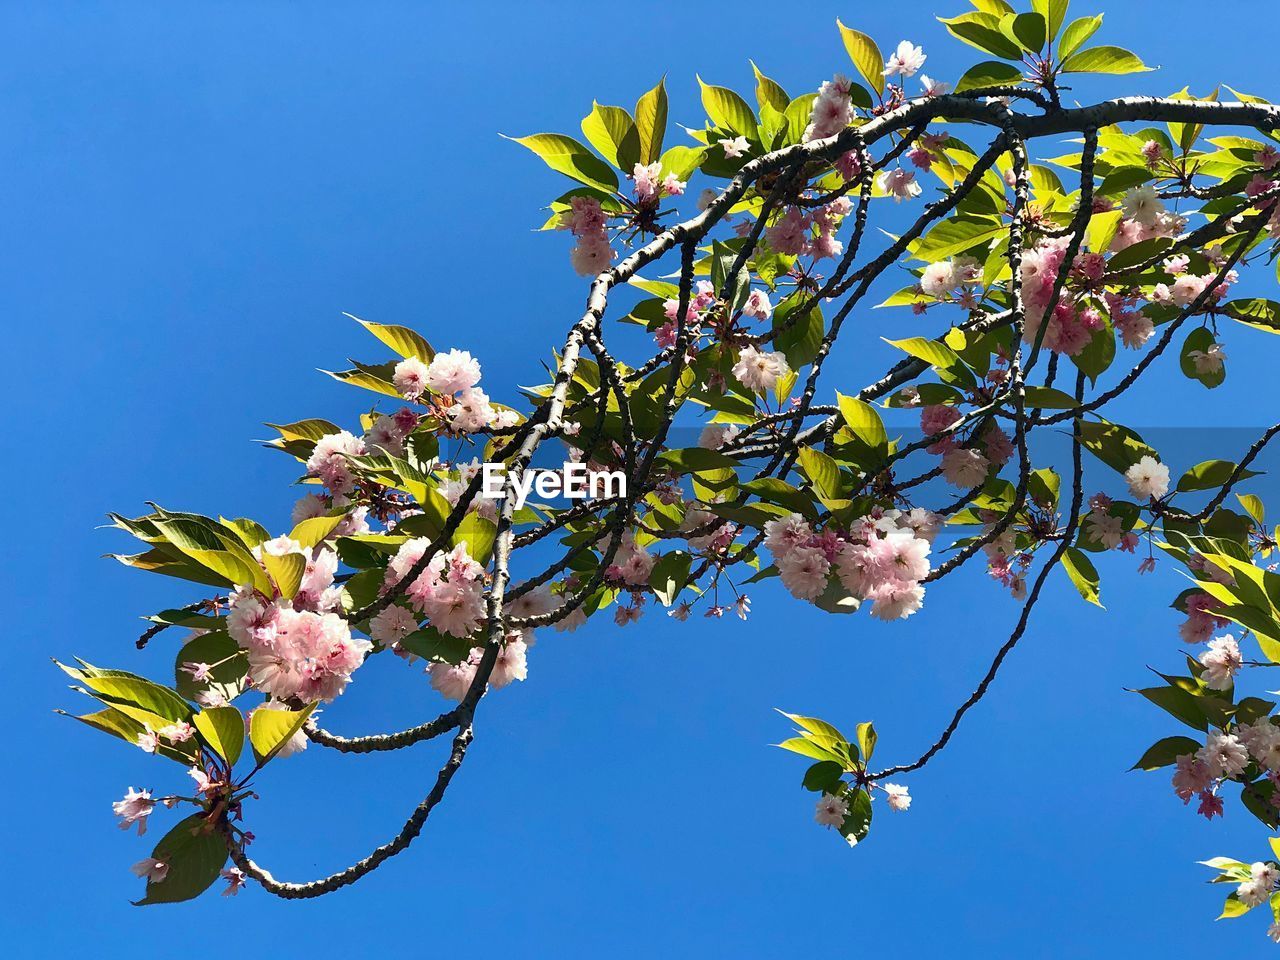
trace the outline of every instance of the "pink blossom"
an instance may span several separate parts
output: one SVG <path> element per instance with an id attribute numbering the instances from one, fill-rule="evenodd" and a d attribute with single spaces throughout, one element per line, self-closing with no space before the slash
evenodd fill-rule
<path id="1" fill-rule="evenodd" d="M 468 659 L 457 665 L 442 663 L 433 663 L 427 669 L 431 679 L 431 686 L 448 700 L 461 701 L 465 696 L 475 678 L 477 665 Z"/>
<path id="2" fill-rule="evenodd" d="M 840 156 L 836 162 L 836 169 L 847 183 L 860 178 L 862 169 L 861 159 L 857 150 L 850 150 Z"/>
<path id="3" fill-rule="evenodd" d="M 570 252 L 571 265 L 580 276 L 595 276 L 607 270 L 614 256 L 607 233 L 591 234 L 580 237 L 579 242 Z"/>
<path id="4" fill-rule="evenodd" d="M 448 411 L 451 428 L 463 433 L 470 433 L 483 429 L 491 424 L 495 416 L 494 410 L 490 404 L 488 396 L 480 388 L 472 387 L 463 390 L 458 396 L 457 401 Z"/>
<path id="5" fill-rule="evenodd" d="M 821 85 L 812 106 L 811 121 L 804 134 L 804 139 L 808 141 L 828 138 L 838 133 L 850 124 L 854 116 L 852 103 L 850 99 L 850 82 L 847 77 L 837 74 L 833 80 L 825 82 Z"/>
<path id="6" fill-rule="evenodd" d="M 194 682 L 202 682 L 210 679 L 212 668 L 211 664 L 200 662 L 184 662 L 180 668 L 183 672 L 188 673 Z"/>
<path id="7" fill-rule="evenodd" d="M 250 639 L 248 643 L 240 642 L 248 651 L 249 674 L 258 689 L 280 700 L 295 698 L 308 702 L 319 700 L 331 701 L 342 693 L 352 674 L 372 648 L 370 641 L 352 637 L 347 622 L 335 614 L 286 609 L 279 610 L 273 638 L 267 642 Z"/>
<path id="8" fill-rule="evenodd" d="M 896 812 L 904 812 L 910 807 L 911 799 L 907 787 L 886 782 L 883 787 L 887 795 L 887 802 L 890 809 Z"/>
<path id="9" fill-rule="evenodd" d="M 220 871 L 219 876 L 228 881 L 228 887 L 223 891 L 222 896 L 236 896 L 241 888 L 246 884 L 246 875 L 238 868 L 233 866 L 224 869 Z"/>
<path id="10" fill-rule="evenodd" d="M 954 447 L 943 454 L 942 463 L 943 476 L 950 484 L 958 488 L 965 489 L 977 486 L 985 480 L 990 465 L 987 459 L 976 450 Z"/>
<path id="11" fill-rule="evenodd" d="M 815 820 L 820 826 L 840 828 L 849 812 L 849 807 L 847 801 L 840 797 L 824 793 L 816 805 Z"/>
<path id="12" fill-rule="evenodd" d="M 332 493 L 346 494 L 353 488 L 354 478 L 346 457 L 364 455 L 366 451 L 363 441 L 345 430 L 338 433 L 327 435 L 318 440 L 307 462 L 308 474 L 321 480 Z"/>
<path id="13" fill-rule="evenodd" d="M 418 629 L 418 622 L 414 614 L 404 607 L 393 604 L 371 619 L 369 626 L 370 636 L 382 646 L 393 647 L 401 640 Z"/>
<path id="14" fill-rule="evenodd" d="M 147 857 L 132 865 L 130 869 L 137 877 L 144 878 L 150 883 L 160 883 L 166 878 L 169 868 L 168 864 L 152 857 Z"/>
<path id="15" fill-rule="evenodd" d="M 1235 674 L 1243 666 L 1242 655 L 1235 637 L 1224 635 L 1209 641 L 1209 648 L 1199 659 L 1204 668 L 1203 679 L 1207 687 L 1216 690 L 1225 690 L 1231 687 Z"/>
<path id="16" fill-rule="evenodd" d="M 924 64 L 927 58 L 921 47 L 915 45 L 904 39 L 885 63 L 884 76 L 889 77 L 900 75 L 904 77 L 914 76 Z"/>
<path id="17" fill-rule="evenodd" d="M 427 383 L 428 367 L 416 356 L 399 361 L 395 366 L 392 380 L 395 387 L 404 398 L 411 400 L 416 400 L 420 398 L 426 387 Z"/>
<path id="18" fill-rule="evenodd" d="M 113 813 L 120 818 L 119 828 L 125 830 L 136 824 L 138 828 L 136 833 L 140 836 L 146 833 L 147 820 L 155 805 L 149 790 L 135 791 L 133 787 L 129 787 L 123 799 L 112 803 Z"/>
<path id="19" fill-rule="evenodd" d="M 435 354 L 427 370 L 426 377 L 427 384 L 437 393 L 449 395 L 475 386 L 481 380 L 481 367 L 468 351 L 452 349 L 446 352 Z"/>
<path id="20" fill-rule="evenodd" d="M 926 97 L 944 96 L 950 89 L 950 84 L 940 81 L 936 81 L 925 75 L 921 75 L 921 83 Z"/>
<path id="21" fill-rule="evenodd" d="M 1200 803 L 1197 810 L 1198 814 L 1203 816 L 1210 821 L 1215 815 L 1221 817 L 1224 809 L 1224 799 L 1206 790 L 1199 794 Z"/>
<path id="22" fill-rule="evenodd" d="M 1171 781 L 1176 794 L 1186 803 L 1196 794 L 1208 788 L 1213 779 L 1206 764 L 1190 753 L 1176 757 L 1176 768 Z"/>
<path id="23" fill-rule="evenodd" d="M 871 615 L 879 619 L 889 621 L 904 619 L 922 608 L 924 589 L 920 584 L 911 582 L 889 582 L 876 587 L 869 596 L 873 603 Z"/>
<path id="24" fill-rule="evenodd" d="M 137 735 L 136 745 L 145 752 L 153 754 L 157 752 L 161 744 L 157 734 L 148 729 L 141 732 Z"/>
<path id="25" fill-rule="evenodd" d="M 527 678 L 527 644 L 520 639 L 507 641 L 500 650 L 494 664 L 489 680 L 490 685 L 495 689 L 503 687 L 516 680 L 522 681 Z"/>
<path id="26" fill-rule="evenodd" d="M 895 202 L 900 202 L 905 199 L 911 199 L 918 196 L 922 193 L 922 189 L 915 179 L 915 172 L 898 168 L 882 171 L 877 178 L 877 186 L 886 194 L 893 197 Z"/>
<path id="27" fill-rule="evenodd" d="M 785 355 L 780 352 L 761 352 L 751 345 L 739 351 L 738 360 L 732 368 L 733 375 L 749 390 L 755 393 L 764 393 L 774 388 L 778 380 L 786 376 L 790 371 Z"/>
<path id="28" fill-rule="evenodd" d="M 791 513 L 786 517 L 768 521 L 764 525 L 763 529 L 766 535 L 764 544 L 777 561 L 793 550 L 808 543 L 813 534 L 809 525 L 799 513 Z"/>
<path id="29" fill-rule="evenodd" d="M 830 564 L 822 552 L 814 548 L 801 546 L 792 549 L 776 560 L 782 582 L 792 595 L 800 599 L 811 600 L 816 599 L 825 590 Z"/>
<path id="30" fill-rule="evenodd" d="M 766 292 L 759 290 L 751 290 L 741 311 L 746 315 L 762 321 L 772 316 L 773 306 Z"/>
<path id="31" fill-rule="evenodd" d="M 765 231 L 768 246 L 777 253 L 793 256 L 798 256 L 804 253 L 810 240 L 809 221 L 796 207 L 790 207 L 782 217 Z"/>
<path id="32" fill-rule="evenodd" d="M 656 162 L 648 165 L 636 163 L 633 169 L 634 192 L 640 202 L 651 200 L 657 196 L 659 188 L 659 179 L 661 175 L 661 164 Z"/>

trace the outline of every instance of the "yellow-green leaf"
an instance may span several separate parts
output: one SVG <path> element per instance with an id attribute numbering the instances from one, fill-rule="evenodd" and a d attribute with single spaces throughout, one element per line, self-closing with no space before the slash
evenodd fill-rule
<path id="1" fill-rule="evenodd" d="M 207 708 L 193 717 L 193 724 L 207 745 L 232 766 L 236 763 L 242 751 L 245 734 L 245 725 L 243 717 L 237 708 L 229 706 Z"/>
<path id="2" fill-rule="evenodd" d="M 640 162 L 647 164 L 657 161 L 661 155 L 667 121 L 668 103 L 664 78 L 653 88 L 642 96 L 636 104 L 635 121 L 639 142 Z"/>
<path id="3" fill-rule="evenodd" d="M 424 362 L 430 362 L 434 355 L 434 350 L 426 340 L 415 331 L 404 326 L 368 322 L 348 313 L 343 314 L 362 325 L 379 340 L 403 358 L 417 357 Z"/>
<path id="4" fill-rule="evenodd" d="M 581 121 L 581 128 L 589 143 L 608 160 L 612 161 L 625 173 L 630 173 L 640 158 L 641 144 L 637 126 L 630 114 L 622 107 L 602 105 L 593 101 L 593 108 L 590 114 Z"/>
<path id="5" fill-rule="evenodd" d="M 273 555 L 263 550 L 262 562 L 282 597 L 291 600 L 298 593 L 306 567 L 306 558 L 298 553 L 290 553 L 283 555 Z"/>
<path id="6" fill-rule="evenodd" d="M 293 736 L 299 732 L 315 707 L 314 702 L 299 710 L 281 710 L 259 707 L 253 711 L 250 721 L 249 737 L 253 751 L 260 765 L 270 760 Z"/>
<path id="7" fill-rule="evenodd" d="M 618 190 L 618 179 L 608 165 L 593 154 L 582 144 L 570 137 L 559 134 L 541 133 L 519 138 L 508 138 L 530 150 L 543 160 L 550 168 L 586 185 L 611 193 Z"/>
<path id="8" fill-rule="evenodd" d="M 837 24 L 850 59 L 860 74 L 881 96 L 885 90 L 884 61 L 879 48 L 871 38 L 860 32 L 846 26 L 838 19 Z"/>
<path id="9" fill-rule="evenodd" d="M 743 98 L 733 91 L 726 88 L 707 84 L 699 78 L 702 103 L 712 123 L 717 127 L 746 137 L 751 140 L 758 140 L 758 127 L 754 112 Z"/>
<path id="10" fill-rule="evenodd" d="M 1122 48 L 1113 46 L 1099 46 L 1082 50 L 1070 56 L 1062 63 L 1063 73 L 1082 73 L 1125 74 L 1149 71 L 1155 69 L 1146 65 L 1136 54 Z"/>

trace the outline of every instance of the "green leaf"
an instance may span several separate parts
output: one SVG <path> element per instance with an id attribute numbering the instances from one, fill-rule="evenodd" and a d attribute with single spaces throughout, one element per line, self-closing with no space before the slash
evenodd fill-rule
<path id="1" fill-rule="evenodd" d="M 1099 576 L 1092 562 L 1084 552 L 1074 547 L 1068 547 L 1062 556 L 1062 564 L 1073 584 L 1084 599 L 1100 607 Z"/>
<path id="2" fill-rule="evenodd" d="M 1109 368 L 1116 356 L 1116 337 L 1109 318 L 1104 318 L 1104 325 L 1094 331 L 1091 338 L 1084 348 L 1071 358 L 1074 365 L 1089 377 L 1091 381 L 1096 382 L 1097 378 Z"/>
<path id="3" fill-rule="evenodd" d="M 959 356 L 949 347 L 939 342 L 921 337 L 914 337 L 896 341 L 885 339 L 887 343 L 941 370 L 951 369 L 961 364 Z"/>
<path id="4" fill-rule="evenodd" d="M 654 565 L 650 579 L 650 585 L 655 595 L 664 606 L 670 607 L 688 583 L 692 557 L 688 552 L 676 550 L 663 554 Z"/>
<path id="5" fill-rule="evenodd" d="M 298 440 L 317 441 L 325 436 L 339 432 L 341 428 L 337 425 L 327 420 L 313 418 L 288 424 L 276 424 L 270 423 L 264 424 L 278 431 L 283 441 Z"/>
<path id="6" fill-rule="evenodd" d="M 308 518 L 295 525 L 288 536 L 305 548 L 311 548 L 317 545 L 327 538 L 341 523 L 346 517 L 340 513 L 333 516 L 323 516 Z"/>
<path id="7" fill-rule="evenodd" d="M 806 772 L 803 779 L 804 788 L 813 792 L 832 793 L 837 789 L 844 772 L 842 765 L 838 762 L 827 760 L 822 760 L 811 766 Z"/>
<path id="8" fill-rule="evenodd" d="M 228 857 L 227 848 L 222 837 L 202 814 L 195 814 L 181 821 L 158 842 L 150 856 L 168 865 L 168 870 L 163 880 L 156 882 L 148 880 L 145 896 L 134 905 L 181 902 L 195 898 L 215 882 Z"/>
<path id="9" fill-rule="evenodd" d="M 707 84 L 699 78 L 702 103 L 708 116 L 716 127 L 746 137 L 750 140 L 758 140 L 758 128 L 754 112 L 743 98 L 733 91 L 726 88 Z"/>
<path id="10" fill-rule="evenodd" d="M 640 162 L 647 164 L 657 161 L 662 156 L 662 148 L 667 124 L 668 104 L 664 77 L 657 85 L 642 96 L 636 104 L 635 121 L 639 142 L 639 154 Z M 678 179 L 687 179 L 688 171 L 683 174 L 677 173 Z"/>
<path id="11" fill-rule="evenodd" d="M 467 514 L 459 525 L 453 537 L 453 545 L 466 544 L 467 551 L 473 560 L 482 565 L 487 563 L 494 545 L 497 527 L 495 523 L 476 512 L 472 512 Z"/>
<path id="12" fill-rule="evenodd" d="M 844 761 L 836 754 L 810 739 L 802 737 L 793 737 L 775 745 L 781 748 L 819 761 L 828 761 L 838 764 L 843 768 Z"/>
<path id="13" fill-rule="evenodd" d="M 1007 38 L 1000 30 L 1001 17 L 985 12 L 973 12 L 950 18 L 938 18 L 952 35 L 969 45 L 984 52 L 1009 60 L 1020 61 L 1023 52 L 1019 45 Z"/>
<path id="14" fill-rule="evenodd" d="M 1084 17 L 1073 21 L 1063 33 L 1058 50 L 1058 57 L 1060 61 L 1069 57 L 1079 49 L 1101 26 L 1103 19 L 1102 15 Z"/>
<path id="15" fill-rule="evenodd" d="M 826 739 L 842 743 L 847 743 L 847 738 L 834 726 L 818 718 L 792 714 L 779 710 L 781 714 L 808 733 Z"/>
<path id="16" fill-rule="evenodd" d="M 829 579 L 823 592 L 813 602 L 814 606 L 825 612 L 835 614 L 852 614 L 858 611 L 862 602 L 860 598 L 854 595 L 836 579 Z"/>
<path id="17" fill-rule="evenodd" d="M 944 221 L 936 226 L 924 237 L 912 246 L 911 253 L 914 258 L 929 263 L 937 262 L 968 251 L 975 247 L 989 245 L 991 241 L 1003 235 L 1006 228 L 1002 222 L 986 217 L 960 215 Z"/>
<path id="18" fill-rule="evenodd" d="M 406 327 L 368 322 L 348 313 L 343 314 L 361 324 L 380 341 L 404 359 L 415 357 L 428 364 L 434 356 L 434 351 L 428 342 L 416 332 Z"/>
<path id="19" fill-rule="evenodd" d="M 1162 739 L 1149 748 L 1131 769 L 1154 770 L 1174 764 L 1178 756 L 1195 753 L 1202 747 L 1200 743 L 1190 738 L 1181 736 L 1174 736 Z"/>
<path id="20" fill-rule="evenodd" d="M 1248 326 L 1274 334 L 1280 334 L 1280 303 L 1264 298 L 1231 300 L 1220 308 L 1222 313 Z"/>
<path id="21" fill-rule="evenodd" d="M 65 665 L 55 660 L 55 664 L 67 674 L 92 690 L 120 704 L 135 706 L 171 722 L 190 721 L 192 709 L 188 703 L 170 689 L 139 676 L 122 671 L 100 669 L 81 661 L 81 669 Z"/>
<path id="22" fill-rule="evenodd" d="M 1082 423 L 1079 428 L 1082 442 L 1086 450 L 1118 472 L 1124 473 L 1144 456 L 1150 456 L 1158 460 L 1158 453 L 1144 442 L 1136 432 L 1126 427 L 1103 420 L 1098 422 L 1087 421 Z"/>
<path id="23" fill-rule="evenodd" d="M 1028 492 L 1034 501 L 1046 507 L 1052 507 L 1057 505 L 1059 499 L 1061 483 L 1061 478 L 1053 468 L 1041 468 L 1032 472 L 1028 479 Z"/>
<path id="24" fill-rule="evenodd" d="M 888 440 L 887 432 L 878 411 L 871 405 L 855 397 L 846 396 L 837 392 L 839 410 L 847 426 L 861 441 L 874 450 L 887 450 Z"/>
<path id="25" fill-rule="evenodd" d="M 1025 388 L 1026 405 L 1030 408 L 1051 409 L 1073 409 L 1079 405 L 1073 397 L 1066 393 L 1053 388 L 1034 385 L 1030 385 Z"/>
<path id="26" fill-rule="evenodd" d="M 1047 38 L 1050 42 L 1056 37 L 1065 19 L 1070 0 L 1032 0 L 1032 8 L 1047 22 Z"/>
<path id="27" fill-rule="evenodd" d="M 136 747 L 138 735 L 145 731 L 145 726 L 114 707 L 109 707 L 89 714 L 76 716 L 60 711 L 55 711 L 61 715 L 68 716 L 101 731 L 117 737 L 132 746 Z"/>
<path id="28" fill-rule="evenodd" d="M 424 627 L 413 632 L 399 641 L 401 647 L 414 655 L 421 656 L 429 661 L 437 660 L 457 665 L 467 658 L 475 645 L 470 637 L 455 637 L 444 634 L 431 627 Z"/>
<path id="29" fill-rule="evenodd" d="M 861 841 L 868 834 L 872 818 L 873 809 L 869 794 L 864 790 L 856 790 L 852 795 L 849 805 L 849 813 L 845 818 L 840 828 L 841 834 L 853 844 Z"/>
<path id="30" fill-rule="evenodd" d="M 1238 894 L 1234 892 L 1226 897 L 1222 913 L 1215 919 L 1235 918 L 1246 914 L 1251 908 L 1247 906 L 1239 899 Z"/>
<path id="31" fill-rule="evenodd" d="M 1026 51 L 1033 54 L 1041 52 L 1048 38 L 1048 31 L 1045 17 L 1039 12 L 1005 15 L 1000 22 L 1000 30 L 1003 35 Z"/>
<path id="32" fill-rule="evenodd" d="M 1125 49 L 1113 46 L 1099 46 L 1082 50 L 1073 54 L 1062 63 L 1061 71 L 1065 73 L 1082 73 L 1125 74 L 1150 71 L 1155 68 L 1149 67 L 1135 54 Z"/>
<path id="33" fill-rule="evenodd" d="M 821 497 L 830 500 L 839 499 L 841 491 L 840 473 L 836 462 L 829 456 L 811 447 L 801 447 L 798 458 L 801 467 Z"/>
<path id="34" fill-rule="evenodd" d="M 1140 694 L 1185 724 L 1201 731 L 1206 731 L 1208 724 L 1208 720 L 1198 698 L 1184 690 L 1173 686 L 1139 689 Z"/>
<path id="35" fill-rule="evenodd" d="M 254 710 L 250 719 L 249 737 L 254 754 L 260 765 L 265 764 L 296 734 L 300 731 L 317 704 L 312 703 L 299 710 L 279 710 L 260 707 Z"/>
<path id="36" fill-rule="evenodd" d="M 1216 341 L 1213 332 L 1206 327 L 1198 327 L 1191 330 L 1185 339 L 1180 354 L 1180 367 L 1184 375 L 1190 379 L 1196 380 L 1211 390 L 1222 384 L 1226 377 L 1226 368 L 1224 363 L 1203 373 L 1198 372 L 1192 354 L 1206 352 Z"/>
<path id="37" fill-rule="evenodd" d="M 306 568 L 306 559 L 302 554 L 292 553 L 281 556 L 277 556 L 263 551 L 262 562 L 271 578 L 276 585 L 282 597 L 292 600 L 299 590 Z"/>
<path id="38" fill-rule="evenodd" d="M 871 722 L 864 722 L 857 725 L 855 736 L 863 762 L 869 762 L 873 755 L 878 737 Z"/>
<path id="39" fill-rule="evenodd" d="M 211 688 L 229 700 L 239 695 L 247 670 L 247 656 L 225 630 L 214 630 L 191 638 L 177 652 L 175 660 L 175 687 L 181 696 L 194 701 L 199 693 Z M 213 666 L 209 681 L 196 682 L 189 673 L 180 668 L 187 663 L 205 663 Z"/>
<path id="40" fill-rule="evenodd" d="M 626 173 L 630 173 L 639 160 L 641 152 L 641 142 L 636 123 L 623 107 L 608 106 L 593 102 L 593 110 L 581 122 L 582 132 L 590 144 L 602 155 Z"/>
<path id="41" fill-rule="evenodd" d="M 1109 250 L 1114 238 L 1123 215 L 1123 210 L 1113 210 L 1099 213 L 1093 216 L 1086 227 L 1085 242 L 1088 249 L 1095 253 L 1104 253 Z"/>
<path id="42" fill-rule="evenodd" d="M 1024 81 L 1021 70 L 1010 64 L 999 61 L 984 61 L 972 67 L 962 76 L 955 89 L 956 94 L 967 90 L 997 86 L 1013 85 Z"/>
<path id="43" fill-rule="evenodd" d="M 695 148 L 682 145 L 676 145 L 665 151 L 661 156 L 660 161 L 664 172 L 674 174 L 677 178 L 686 182 L 701 164 L 707 153 L 706 148 Z"/>
<path id="44" fill-rule="evenodd" d="M 240 711 L 233 706 L 227 706 L 208 708 L 195 715 L 192 722 L 196 729 L 207 744 L 230 765 L 234 765 L 241 754 L 245 736 L 245 723 Z"/>
<path id="45" fill-rule="evenodd" d="M 885 87 L 884 62 L 881 52 L 873 40 L 865 34 L 847 27 L 838 18 L 837 23 L 848 55 L 859 73 L 878 94 L 883 95 Z"/>
<path id="46" fill-rule="evenodd" d="M 784 88 L 762 73 L 753 61 L 750 61 L 753 72 L 756 78 L 756 96 L 758 104 L 762 108 L 767 105 L 771 107 L 780 113 L 784 114 L 791 101 Z"/>
<path id="47" fill-rule="evenodd" d="M 582 144 L 570 137 L 558 134 L 542 133 L 519 138 L 507 138 L 529 149 L 544 161 L 550 168 L 586 185 L 611 193 L 618 191 L 618 179 L 609 166 L 593 154 Z"/>
<path id="48" fill-rule="evenodd" d="M 347 371 L 321 371 L 341 382 L 346 383 L 400 400 L 404 399 L 391 381 L 395 364 L 386 364 L 382 365 L 361 365 Z"/>
<path id="49" fill-rule="evenodd" d="M 235 586 L 251 584 L 265 594 L 271 593 L 271 585 L 261 566 L 239 539 L 206 518 L 198 518 L 193 515 L 166 514 L 163 518 L 153 520 L 154 526 L 167 540 L 183 554 L 226 580 L 228 585 Z"/>
<path id="50" fill-rule="evenodd" d="M 1219 460 L 1209 460 L 1200 463 L 1188 470 L 1178 481 L 1177 488 L 1179 492 L 1199 491 L 1219 488 L 1227 482 L 1237 465 L 1231 461 Z M 1246 479 L 1260 475 L 1257 471 L 1243 469 L 1239 479 Z"/>
<path id="51" fill-rule="evenodd" d="M 1264 525 L 1264 508 L 1262 500 L 1254 494 L 1237 494 L 1236 496 L 1241 505 L 1252 519 L 1260 525 Z"/>
<path id="52" fill-rule="evenodd" d="M 812 362 L 819 351 L 825 330 L 825 322 L 820 306 L 807 298 L 789 297 L 780 303 L 774 311 L 771 322 L 774 330 L 779 331 L 775 338 L 775 346 L 783 352 L 793 370 Z M 788 320 L 797 309 L 806 309 L 804 316 L 798 319 Z"/>

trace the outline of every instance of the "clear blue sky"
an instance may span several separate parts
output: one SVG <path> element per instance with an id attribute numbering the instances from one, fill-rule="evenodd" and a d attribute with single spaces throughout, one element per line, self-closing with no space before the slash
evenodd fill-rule
<path id="1" fill-rule="evenodd" d="M 573 131 L 592 101 L 628 103 L 666 72 L 676 120 L 699 124 L 694 76 L 748 90 L 750 57 L 795 93 L 848 66 L 833 25 L 837 14 L 890 46 L 906 35 L 926 45 L 929 75 L 952 80 L 977 57 L 931 19 L 965 5 L 738 2 L 732 4 L 6 3 L 0 13 L 0 201 L 4 219 L 5 412 L 9 511 L 0 569 L 7 649 L 3 717 L 5 857 L 0 935 L 14 956 L 133 957 L 259 942 L 303 956 L 796 957 L 874 948 L 898 956 L 1179 955 L 1264 946 L 1260 918 L 1213 925 L 1221 897 L 1194 861 L 1218 854 L 1261 857 L 1265 831 L 1233 804 L 1224 823 L 1206 824 L 1172 798 L 1166 776 L 1125 771 L 1174 722 L 1122 688 L 1144 684 L 1144 665 L 1178 668 L 1173 571 L 1138 581 L 1130 558 L 1104 565 L 1107 614 L 1085 606 L 1056 578 L 1037 625 L 946 754 L 909 781 L 916 802 L 907 815 L 880 814 L 871 838 L 855 852 L 811 823 L 813 797 L 799 788 L 803 762 L 766 746 L 786 733 L 772 706 L 818 714 L 847 727 L 874 718 L 885 761 L 909 760 L 931 741 L 1002 640 L 1016 607 L 980 578 L 932 592 L 925 613 L 898 627 L 826 616 L 761 588 L 751 622 L 675 624 L 655 615 L 624 631 L 598 623 L 572 636 L 546 635 L 531 656 L 531 680 L 486 702 L 472 756 L 416 846 L 352 889 L 313 903 L 285 904 L 252 887 L 236 899 L 137 910 L 130 866 L 150 845 L 115 829 L 109 805 L 130 785 L 166 788 L 176 771 L 51 713 L 78 704 L 48 660 L 72 657 L 167 676 L 174 638 L 136 654 L 137 617 L 189 598 L 182 586 L 99 559 L 127 544 L 98 525 L 107 511 L 142 512 L 144 501 L 286 525 L 293 471 L 288 460 L 254 446 L 266 420 L 353 418 L 365 398 L 313 372 L 377 350 L 340 312 L 416 326 L 437 343 L 473 350 L 497 399 L 539 376 L 539 363 L 579 311 L 585 289 L 568 268 L 566 238 L 530 232 L 563 184 L 498 132 Z M 341 867 L 396 830 L 434 774 L 442 744 L 391 757 L 341 758 L 317 749 L 276 769 L 250 812 L 256 855 L 281 877 L 302 880 Z M 1114 4 L 1099 40 L 1132 45 L 1162 72 L 1081 85 L 1080 98 L 1228 84 L 1252 93 L 1280 95 L 1271 29 L 1212 28 L 1191 44 L 1186 29 L 1155 29 L 1150 4 Z M 1241 384 L 1274 370 L 1265 334 L 1231 330 L 1228 386 L 1211 395 L 1177 376 L 1127 407 L 1135 425 L 1195 426 L 1206 455 L 1230 456 L 1248 437 L 1220 427 L 1266 423 L 1273 415 L 1245 404 Z M 330 726 L 353 733 L 389 729 L 432 716 L 440 703 L 417 672 L 377 661 L 327 715 Z M 858 387 L 888 353 L 845 351 L 840 385 Z M 866 337 L 923 329 L 907 313 L 861 314 Z M 1180 467 L 1197 460 L 1185 433 L 1150 435 Z M 1160 23 L 1205 16 L 1204 3 L 1163 3 Z"/>

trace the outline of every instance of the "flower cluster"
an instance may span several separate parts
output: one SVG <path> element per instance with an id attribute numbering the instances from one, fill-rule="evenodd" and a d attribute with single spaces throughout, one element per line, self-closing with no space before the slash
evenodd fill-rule
<path id="1" fill-rule="evenodd" d="M 774 557 L 783 584 L 794 597 L 814 602 L 826 592 L 833 577 L 857 600 L 872 602 L 872 615 L 883 620 L 900 620 L 919 610 L 925 597 L 922 582 L 929 574 L 931 544 L 940 526 L 939 519 L 919 507 L 910 511 L 886 510 L 859 520 L 845 533 L 830 529 L 817 534 L 801 515 L 795 514 L 765 523 L 765 545 Z"/>

